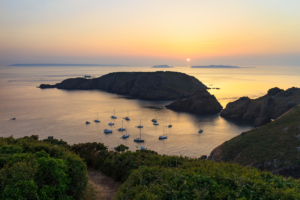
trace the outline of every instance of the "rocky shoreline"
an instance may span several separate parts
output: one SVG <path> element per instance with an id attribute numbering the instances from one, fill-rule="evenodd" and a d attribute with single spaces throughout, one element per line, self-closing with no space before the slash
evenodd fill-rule
<path id="1" fill-rule="evenodd" d="M 251 99 L 247 97 L 242 97 L 234 102 L 228 103 L 225 109 L 221 112 L 221 116 L 225 118 L 233 118 L 250 120 L 254 122 L 254 126 L 260 126 L 270 122 L 283 114 L 300 103 L 300 88 L 290 88 L 285 91 L 276 87 L 269 90 L 267 94 L 259 98 L 255 99 Z"/>
<path id="2" fill-rule="evenodd" d="M 221 104 L 218 102 L 215 96 L 210 94 L 207 90 L 199 89 L 188 98 L 184 99 L 179 99 L 175 101 L 169 105 L 166 106 L 166 108 L 178 111 L 182 111 L 187 112 L 201 114 L 216 114 L 220 112 L 221 112 L 222 108 Z"/>

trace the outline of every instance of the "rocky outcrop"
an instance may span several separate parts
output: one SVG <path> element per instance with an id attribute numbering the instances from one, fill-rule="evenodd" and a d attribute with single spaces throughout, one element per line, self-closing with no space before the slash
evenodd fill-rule
<path id="1" fill-rule="evenodd" d="M 89 90 L 94 89 L 105 90 L 109 92 L 126 95 L 132 96 L 140 99 L 151 100 L 174 100 L 180 98 L 185 98 L 190 96 L 198 89 L 206 89 L 207 87 L 194 77 L 183 73 L 177 72 L 168 72 L 158 71 L 156 72 L 116 72 L 112 73 L 96 78 L 91 79 L 81 78 L 73 78 L 67 79 L 58 84 L 52 85 L 41 84 L 39 88 L 54 88 L 70 90 Z"/>
<path id="2" fill-rule="evenodd" d="M 222 107 L 215 97 L 216 96 L 212 95 L 207 91 L 203 89 L 198 89 L 191 97 L 184 99 L 179 99 L 168 105 L 166 107 L 173 110 L 189 112 L 193 113 L 204 114 L 214 114 L 219 113 L 222 109 Z"/>
<path id="3" fill-rule="evenodd" d="M 221 116 L 223 117 L 244 119 L 254 121 L 254 126 L 260 126 L 267 123 L 271 122 L 271 120 L 277 118 L 286 112 L 300 103 L 300 88 L 295 88 L 293 87 L 285 91 L 278 88 L 274 88 L 270 89 L 266 95 L 257 99 L 251 99 L 247 97 L 243 97 L 234 102 L 228 103 L 225 109 L 221 112 Z"/>

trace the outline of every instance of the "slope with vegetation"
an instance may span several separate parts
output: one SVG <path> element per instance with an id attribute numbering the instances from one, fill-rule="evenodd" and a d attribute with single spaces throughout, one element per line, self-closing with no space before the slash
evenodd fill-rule
<path id="1" fill-rule="evenodd" d="M 135 152 L 128 151 L 121 153 L 108 151 L 106 146 L 100 143 L 87 143 L 74 145 L 70 148 L 86 160 L 88 166 L 100 171 L 118 181 L 124 182 L 119 190 L 115 199 L 215 199 L 300 199 L 300 182 L 295 179 L 272 175 L 270 172 L 260 171 L 254 168 L 248 168 L 235 164 L 194 159 L 184 157 L 160 155 L 153 151 L 147 150 L 138 150 Z"/>
<path id="2" fill-rule="evenodd" d="M 274 173 L 278 173 L 287 176 L 291 176 L 295 178 L 300 178 L 300 104 L 274 121 L 258 128 L 245 132 L 238 136 L 224 143 L 215 149 L 211 154 L 210 159 L 218 161 L 227 161 L 236 163 L 247 166 L 251 166 L 272 171 Z"/>
<path id="3" fill-rule="evenodd" d="M 80 157 L 69 151 L 63 146 L 67 144 L 62 141 L 56 141 L 57 145 L 49 144 L 48 142 L 38 141 L 38 136 L 32 136 L 16 139 L 12 137 L 4 138 L 0 138 L 0 199 L 81 199 L 83 198 L 87 183 L 87 170 L 86 165 Z"/>
<path id="4" fill-rule="evenodd" d="M 0 192 L 2 199 L 83 199 L 86 191 L 87 175 L 86 165 L 92 169 L 94 173 L 98 170 L 107 176 L 123 183 L 114 199 L 223 199 L 300 199 L 300 180 L 274 175 L 266 171 L 260 171 L 254 168 L 248 168 L 235 164 L 195 159 L 184 157 L 160 155 L 153 151 L 147 150 L 127 151 L 126 146 L 120 145 L 116 151 L 110 151 L 103 143 L 89 143 L 70 145 L 61 140 L 49 139 L 38 141 L 37 135 L 18 139 L 11 138 L 0 138 Z M 86 163 L 81 159 L 77 155 L 81 156 Z M 93 199 L 91 194 L 88 199 Z"/>

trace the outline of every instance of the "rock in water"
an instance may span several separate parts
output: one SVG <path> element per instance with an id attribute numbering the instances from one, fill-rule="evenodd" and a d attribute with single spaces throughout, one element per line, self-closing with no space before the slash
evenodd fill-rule
<path id="1" fill-rule="evenodd" d="M 67 79 L 58 84 L 52 85 L 41 84 L 39 88 L 54 88 L 70 90 L 85 90 L 96 89 L 105 90 L 109 92 L 126 95 L 132 96 L 140 99 L 151 100 L 174 100 L 180 98 L 185 98 L 190 96 L 194 92 L 198 89 L 206 89 L 207 87 L 194 77 L 183 73 L 177 72 L 168 72 L 159 71 L 155 72 L 116 72 L 105 75 L 98 78 L 87 79 L 83 78 L 73 78 Z"/>
<path id="2" fill-rule="evenodd" d="M 179 99 L 175 101 L 169 105 L 166 106 L 167 108 L 179 111 L 183 111 L 188 112 L 202 114 L 214 114 L 219 113 L 222 109 L 222 107 L 215 97 L 215 96 L 210 94 L 209 92 L 204 89 L 198 89 L 191 97 L 184 99 Z"/>
<path id="3" fill-rule="evenodd" d="M 254 121 L 254 126 L 260 126 L 265 124 L 271 122 L 271 120 L 277 118 L 286 112 L 300 103 L 300 88 L 295 88 L 293 87 L 285 91 L 278 88 L 274 88 L 270 89 L 266 95 L 256 99 L 251 99 L 247 97 L 243 97 L 234 102 L 228 103 L 225 109 L 221 113 L 221 117 L 236 118 L 245 119 Z"/>

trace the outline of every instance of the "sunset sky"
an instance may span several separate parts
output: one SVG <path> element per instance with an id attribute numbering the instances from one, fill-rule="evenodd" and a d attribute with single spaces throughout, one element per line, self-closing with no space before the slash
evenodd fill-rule
<path id="1" fill-rule="evenodd" d="M 214 64 L 253 65 L 300 65 L 300 0 L 159 0 L 144 1 L 140 0 L 50 0 L 0 0 L 0 64 L 27 63 L 68 63 L 146 65 L 164 64 L 177 65 L 186 65 L 189 57 L 191 65 Z"/>

